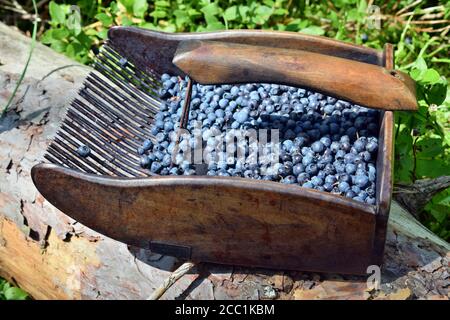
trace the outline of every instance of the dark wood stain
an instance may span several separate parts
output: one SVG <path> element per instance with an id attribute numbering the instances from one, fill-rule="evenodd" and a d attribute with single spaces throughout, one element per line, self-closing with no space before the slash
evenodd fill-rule
<path id="1" fill-rule="evenodd" d="M 374 264 L 381 265 L 382 261 L 392 191 L 393 127 L 393 111 L 381 111 L 381 117 L 377 166 L 378 174 L 377 178 L 376 205 L 372 206 L 332 194 L 274 182 L 228 177 L 190 176 L 172 176 L 141 178 L 119 178 L 87 174 L 52 164 L 40 164 L 32 168 L 32 178 L 35 185 L 45 198 L 62 211 L 86 226 L 115 239 L 130 244 L 147 244 L 152 241 L 164 249 L 189 257 L 194 261 L 200 261 L 289 270 L 365 274 L 367 266 Z M 158 72 L 173 72 L 172 57 L 179 42 L 186 39 L 217 40 L 258 45 L 269 45 L 291 49 L 300 49 L 386 67 L 393 69 L 393 50 L 390 44 L 381 52 L 324 38 L 277 32 L 234 32 L 187 35 L 170 35 L 126 28 L 126 33 L 119 33 L 114 27 L 110 33 L 112 39 L 125 36 L 143 38 L 142 47 L 136 48 L 123 46 L 122 53 L 136 63 L 147 64 L 151 58 Z M 164 247 L 165 242 L 173 247 Z"/>

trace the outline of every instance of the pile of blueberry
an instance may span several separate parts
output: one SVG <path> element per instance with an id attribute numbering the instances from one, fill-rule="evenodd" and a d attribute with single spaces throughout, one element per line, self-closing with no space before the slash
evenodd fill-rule
<path id="1" fill-rule="evenodd" d="M 217 161 L 209 161 L 203 174 L 223 176 L 236 176 L 256 179 L 276 181 L 343 195 L 358 201 L 375 204 L 376 160 L 378 146 L 379 112 L 301 88 L 272 84 L 216 85 L 218 86 L 194 84 L 192 88 L 189 119 L 187 129 L 192 132 L 199 129 L 201 140 L 192 136 L 181 140 L 177 146 L 175 142 L 187 88 L 187 80 L 179 77 L 163 74 L 161 78 L 162 87 L 159 92 L 162 102 L 160 110 L 156 115 L 151 130 L 151 135 L 137 151 L 140 156 L 140 165 L 153 173 L 163 175 L 188 175 L 199 174 L 195 165 L 183 156 L 183 151 L 188 147 L 195 148 L 201 145 L 211 159 Z M 217 145 L 227 139 L 226 131 L 234 130 L 264 129 L 278 129 L 280 143 L 276 145 L 269 139 L 262 147 L 268 155 L 254 161 L 248 161 L 251 156 L 248 143 L 244 141 L 237 141 L 236 154 L 239 147 L 246 157 L 243 161 L 226 155 Z M 271 151 L 278 147 L 279 163 L 270 167 L 267 160 L 271 157 Z"/>

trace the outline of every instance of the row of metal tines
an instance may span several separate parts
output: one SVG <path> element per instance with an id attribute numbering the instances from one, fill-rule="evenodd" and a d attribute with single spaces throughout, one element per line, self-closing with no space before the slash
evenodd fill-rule
<path id="1" fill-rule="evenodd" d="M 90 72 L 77 96 L 71 103 L 60 128 L 47 150 L 45 157 L 50 162 L 84 172 L 105 175 L 132 177 L 151 175 L 150 171 L 139 167 L 139 156 L 136 150 L 146 138 L 154 141 L 150 127 L 161 103 L 158 97 L 159 81 L 159 75 L 152 72 L 140 70 L 115 51 L 111 44 L 105 44 L 96 57 L 94 64 L 95 71 Z M 88 157 L 80 157 L 76 151 L 80 146 L 88 146 L 91 151 Z M 188 114 L 189 101 L 184 107 Z"/>

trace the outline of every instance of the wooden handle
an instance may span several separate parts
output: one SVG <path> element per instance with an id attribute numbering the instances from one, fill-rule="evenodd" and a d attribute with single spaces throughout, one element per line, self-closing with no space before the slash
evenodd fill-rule
<path id="1" fill-rule="evenodd" d="M 191 40 L 180 42 L 174 57 L 173 63 L 196 81 L 203 84 L 246 83 L 250 82 L 267 83 L 275 83 L 309 88 L 313 90 L 371 108 L 390 110 L 417 110 L 417 104 L 414 81 L 407 75 L 397 70 L 391 70 L 370 64 L 350 60 L 301 50 L 285 49 L 210 41 Z"/>

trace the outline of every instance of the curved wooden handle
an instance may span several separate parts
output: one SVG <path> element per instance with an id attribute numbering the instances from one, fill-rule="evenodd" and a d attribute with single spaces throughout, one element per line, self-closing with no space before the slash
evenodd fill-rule
<path id="1" fill-rule="evenodd" d="M 371 108 L 391 110 L 417 110 L 417 104 L 414 81 L 407 75 L 397 70 L 390 70 L 374 65 L 337 57 L 299 50 L 277 48 L 210 41 L 191 40 L 180 42 L 173 60 L 175 65 L 199 83 L 208 84 L 241 83 L 255 82 L 262 83 L 275 83 L 309 88 L 319 92 L 353 102 Z"/>

